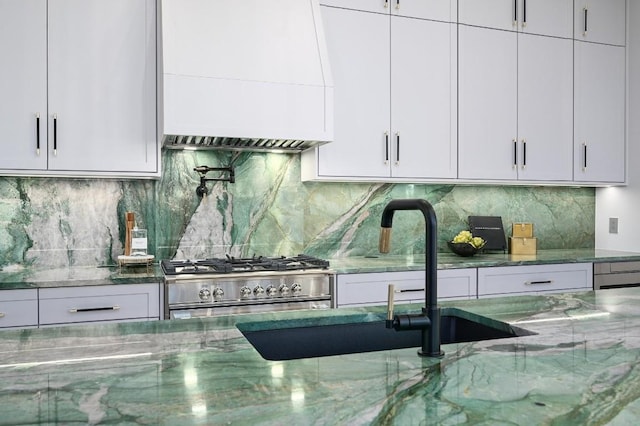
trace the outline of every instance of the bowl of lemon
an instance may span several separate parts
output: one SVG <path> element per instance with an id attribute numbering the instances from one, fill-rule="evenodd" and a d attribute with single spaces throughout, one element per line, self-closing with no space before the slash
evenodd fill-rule
<path id="1" fill-rule="evenodd" d="M 463 230 L 456 235 L 452 240 L 447 242 L 452 252 L 460 256 L 467 257 L 475 255 L 486 243 L 484 239 L 480 237 L 474 237 L 471 232 L 467 230 Z"/>

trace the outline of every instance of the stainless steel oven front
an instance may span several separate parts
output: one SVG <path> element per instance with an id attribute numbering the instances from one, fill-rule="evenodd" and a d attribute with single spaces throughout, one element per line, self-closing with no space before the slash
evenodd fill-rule
<path id="1" fill-rule="evenodd" d="M 230 273 L 221 275 L 183 274 L 175 276 L 165 276 L 164 288 L 165 294 L 164 318 L 169 319 L 180 319 L 235 314 L 307 309 L 329 309 L 335 307 L 335 273 L 327 269 L 309 270 Z"/>

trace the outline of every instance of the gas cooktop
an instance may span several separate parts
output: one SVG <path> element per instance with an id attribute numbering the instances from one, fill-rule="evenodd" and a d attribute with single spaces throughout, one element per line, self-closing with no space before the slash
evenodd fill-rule
<path id="1" fill-rule="evenodd" d="M 248 258 L 236 258 L 229 256 L 225 258 L 213 258 L 194 260 L 161 260 L 161 266 L 165 275 L 198 274 L 215 274 L 246 273 L 270 271 L 276 272 L 285 271 L 293 271 L 313 269 L 329 269 L 329 261 L 301 254 L 293 257 L 273 257 L 255 256 Z"/>

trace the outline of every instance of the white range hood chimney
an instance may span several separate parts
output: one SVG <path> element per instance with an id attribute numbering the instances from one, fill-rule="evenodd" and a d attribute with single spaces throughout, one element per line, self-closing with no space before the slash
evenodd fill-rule
<path id="1" fill-rule="evenodd" d="M 170 148 L 189 148 L 271 150 L 297 152 L 333 140 L 333 88 L 319 6 L 316 0 L 162 0 L 159 63 L 159 124 L 164 146 Z"/>

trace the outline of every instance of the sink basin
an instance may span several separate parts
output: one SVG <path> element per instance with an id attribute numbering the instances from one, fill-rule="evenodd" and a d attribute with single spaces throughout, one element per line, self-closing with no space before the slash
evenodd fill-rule
<path id="1" fill-rule="evenodd" d="M 286 360 L 408 348 L 421 346 L 421 330 L 396 331 L 386 328 L 384 320 L 330 324 L 295 326 L 296 322 L 287 320 L 265 323 L 241 323 L 236 326 L 265 360 Z M 536 334 L 527 330 L 499 321 L 455 308 L 442 308 L 441 313 L 441 343 L 446 344 L 515 337 Z"/>

